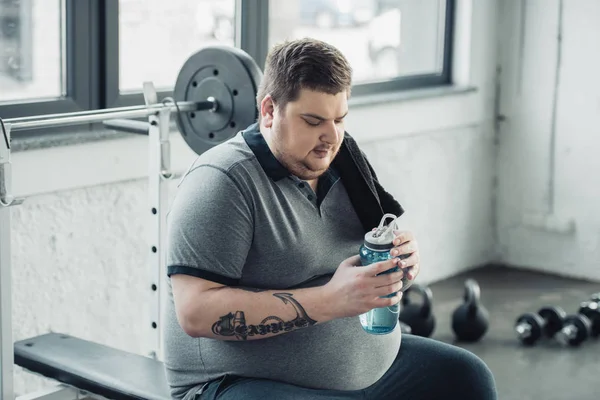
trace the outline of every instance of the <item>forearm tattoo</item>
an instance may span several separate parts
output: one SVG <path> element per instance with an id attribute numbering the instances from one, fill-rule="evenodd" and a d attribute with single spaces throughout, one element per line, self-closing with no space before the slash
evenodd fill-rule
<path id="1" fill-rule="evenodd" d="M 315 325 L 317 322 L 308 316 L 305 310 L 299 302 L 295 299 L 291 293 L 273 293 L 273 295 L 281 300 L 286 304 L 290 304 L 296 310 L 296 317 L 289 321 L 285 321 L 281 318 L 277 316 L 269 316 L 262 320 L 260 324 L 256 325 L 247 325 L 246 323 L 244 311 L 231 312 L 223 316 L 212 325 L 212 332 L 218 336 L 234 336 L 239 340 L 247 340 L 248 336 L 265 335 L 271 333 L 288 332 L 297 329 Z"/>

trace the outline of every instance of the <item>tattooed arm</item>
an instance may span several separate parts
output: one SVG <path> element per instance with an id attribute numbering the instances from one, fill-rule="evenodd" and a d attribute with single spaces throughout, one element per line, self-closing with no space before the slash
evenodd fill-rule
<path id="1" fill-rule="evenodd" d="M 334 318 L 329 315 L 327 296 L 322 287 L 287 290 L 267 290 L 225 286 L 199 278 L 185 275 L 173 275 L 171 278 L 178 321 L 187 334 L 194 337 L 205 337 L 223 340 L 253 340 L 266 338 L 328 321 Z"/>
<path id="2" fill-rule="evenodd" d="M 356 316 L 374 308 L 392 306 L 400 301 L 403 271 L 381 274 L 405 262 L 396 257 L 359 268 L 361 258 L 357 255 L 345 260 L 339 265 L 330 281 L 322 286 L 290 290 L 261 290 L 242 288 L 227 287 L 217 283 L 186 275 L 172 275 L 171 279 L 176 312 L 179 323 L 188 335 L 196 337 L 206 337 L 224 340 L 252 340 L 261 339 L 308 327 L 337 318 Z"/>

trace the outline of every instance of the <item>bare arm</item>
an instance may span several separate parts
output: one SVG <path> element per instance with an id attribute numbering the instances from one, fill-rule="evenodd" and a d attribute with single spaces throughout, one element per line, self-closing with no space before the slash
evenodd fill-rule
<path id="1" fill-rule="evenodd" d="M 329 312 L 326 292 L 323 287 L 319 287 L 289 290 L 264 290 L 248 288 L 229 287 L 198 278 L 185 275 L 173 275 L 172 279 L 174 298 L 179 323 L 187 334 L 194 337 L 204 337 L 225 340 L 255 340 L 277 335 L 331 320 L 333 317 Z"/>
<path id="2" fill-rule="evenodd" d="M 396 258 L 359 268 L 359 256 L 354 256 L 342 262 L 329 282 L 323 286 L 290 290 L 260 290 L 248 288 L 229 287 L 196 277 L 185 275 L 175 275 L 171 276 L 176 313 L 180 325 L 187 334 L 193 337 L 204 337 L 225 340 L 253 340 L 266 338 L 305 328 L 337 318 L 355 316 L 377 307 L 385 307 L 398 303 L 401 294 L 388 298 L 381 297 L 400 290 L 402 286 L 402 271 L 377 276 L 378 274 L 395 266 L 400 261 Z"/>
<path id="3" fill-rule="evenodd" d="M 254 228 L 252 201 L 245 197 L 244 180 L 235 180 L 219 169 L 198 165 L 190 171 L 180 185 L 168 218 L 167 265 L 172 286 L 175 311 L 180 326 L 189 336 L 231 341 L 263 339 L 324 323 L 335 318 L 352 317 L 376 307 L 384 307 L 397 303 L 400 297 L 382 298 L 378 297 L 400 290 L 401 276 L 395 273 L 381 275 L 376 277 L 377 273 L 393 267 L 394 261 L 358 268 L 361 259 L 356 255 L 341 262 L 332 278 L 324 286 L 289 290 L 267 290 L 258 292 L 227 286 L 186 274 L 185 269 L 204 268 L 216 275 L 240 278 L 253 240 Z"/>

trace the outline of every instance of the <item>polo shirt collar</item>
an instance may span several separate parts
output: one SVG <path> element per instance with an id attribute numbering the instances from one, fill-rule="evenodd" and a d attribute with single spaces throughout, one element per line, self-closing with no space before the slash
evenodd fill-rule
<path id="1" fill-rule="evenodd" d="M 246 130 L 242 131 L 242 135 L 248 145 L 255 155 L 259 163 L 267 175 L 276 182 L 287 177 L 292 177 L 291 173 L 278 160 L 271 151 L 259 128 L 258 122 L 249 126 Z M 323 199 L 333 185 L 340 177 L 336 170 L 331 166 L 320 178 L 317 193 L 318 199 Z"/>
<path id="2" fill-rule="evenodd" d="M 255 155 L 258 161 L 267 175 L 275 181 L 277 181 L 286 177 L 290 176 L 289 171 L 277 159 L 271 151 L 259 128 L 259 123 L 254 123 L 247 128 L 246 130 L 242 131 L 242 135 L 246 142 Z"/>

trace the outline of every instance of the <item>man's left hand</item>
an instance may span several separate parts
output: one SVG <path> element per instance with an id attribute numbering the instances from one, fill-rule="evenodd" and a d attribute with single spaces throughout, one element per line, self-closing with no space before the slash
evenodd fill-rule
<path id="1" fill-rule="evenodd" d="M 394 247 L 391 251 L 391 255 L 395 257 L 399 256 L 402 260 L 401 268 L 407 276 L 410 281 L 414 280 L 418 274 L 420 269 L 419 262 L 419 251 L 418 244 L 412 232 L 408 231 L 400 231 L 394 230 L 395 238 L 393 242 Z"/>

